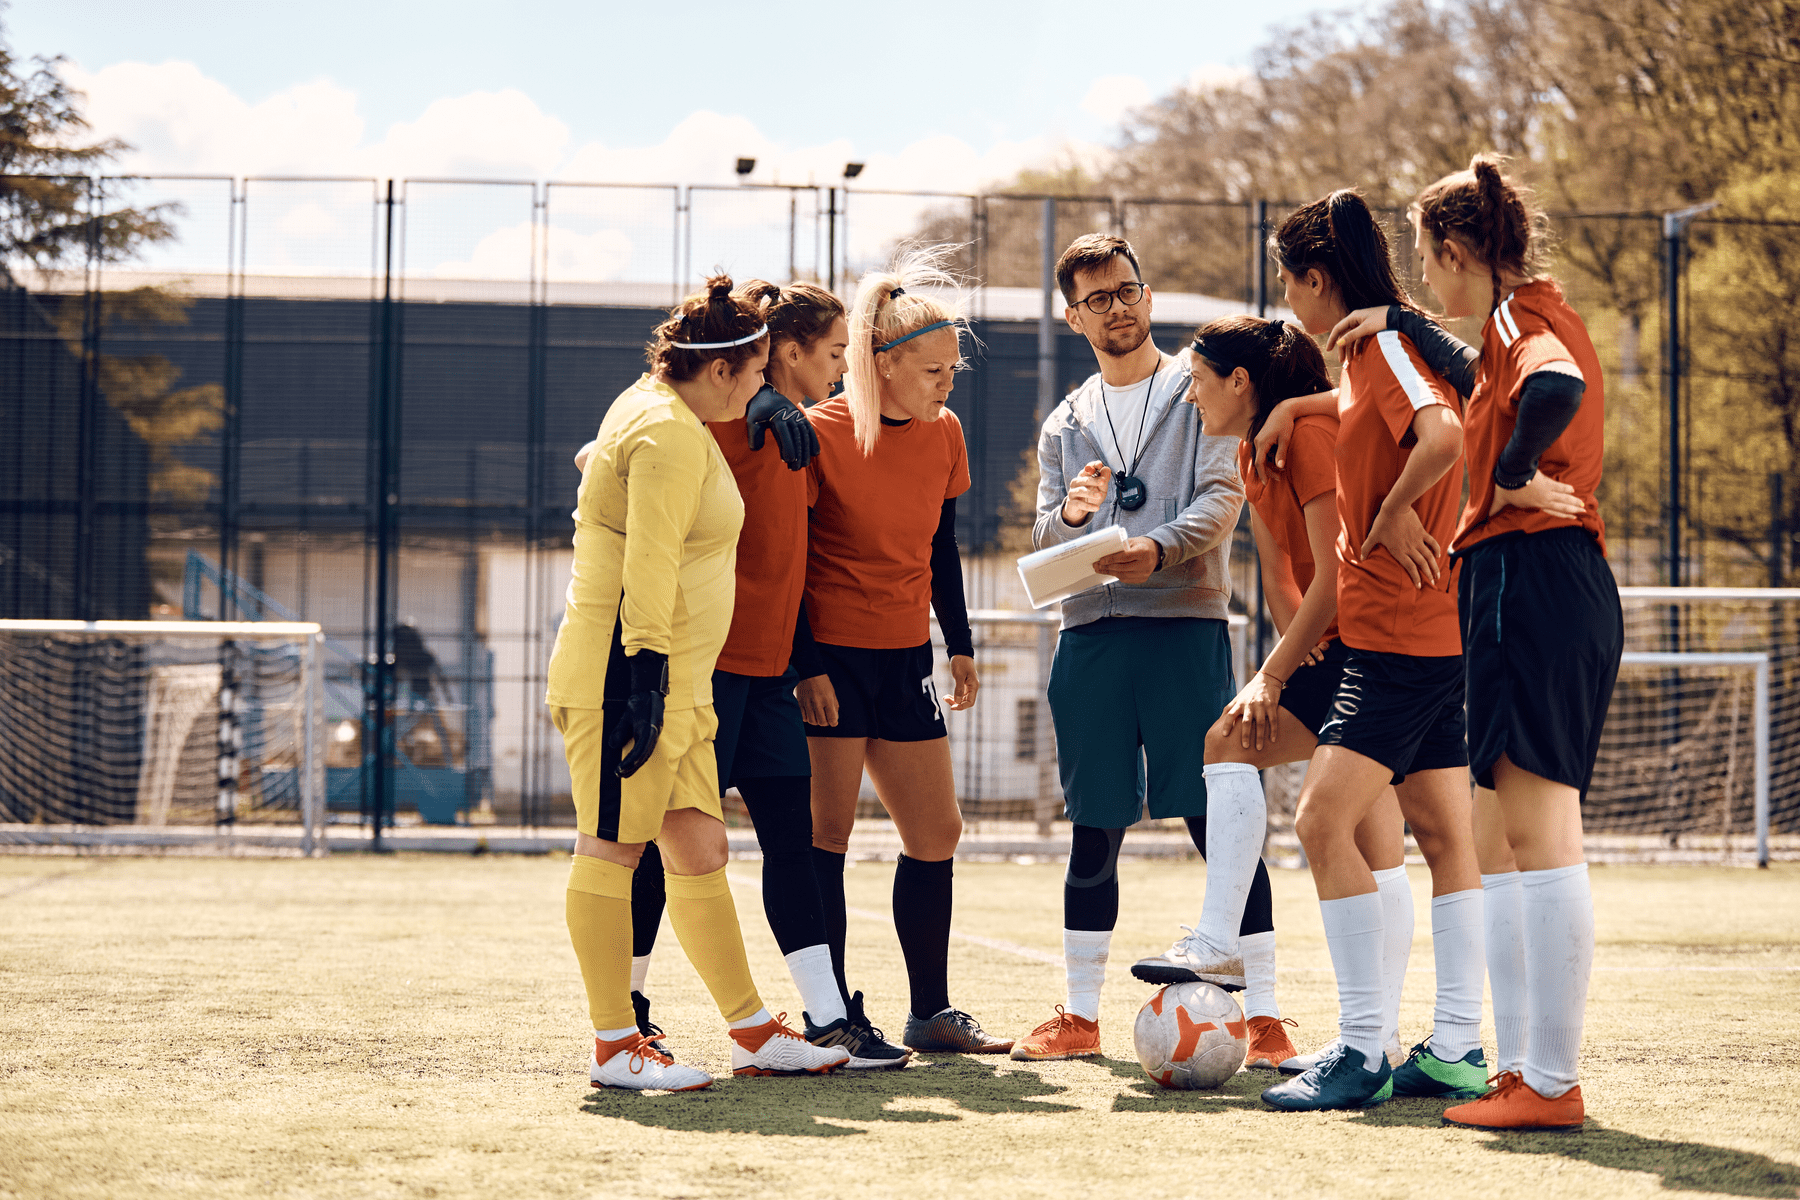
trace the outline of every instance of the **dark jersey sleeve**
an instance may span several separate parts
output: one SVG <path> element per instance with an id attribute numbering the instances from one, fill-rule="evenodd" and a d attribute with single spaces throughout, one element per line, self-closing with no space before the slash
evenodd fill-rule
<path id="1" fill-rule="evenodd" d="M 955 536 L 956 499 L 950 498 L 943 502 L 939 525 L 933 537 L 930 562 L 932 572 L 931 605 L 944 636 L 947 652 L 952 658 L 959 655 L 973 657 L 972 633 L 967 611 L 958 545 Z"/>
<path id="2" fill-rule="evenodd" d="M 1510 490 L 1522 487 L 1535 475 L 1539 458 L 1561 434 L 1579 410 L 1585 390 L 1585 381 L 1562 371 L 1536 371 L 1528 376 L 1521 387 L 1516 423 L 1510 438 L 1496 460 L 1493 477 L 1498 486 Z"/>
<path id="3" fill-rule="evenodd" d="M 795 629 L 790 661 L 800 679 L 807 679 L 827 674 L 826 665 L 811 632 L 806 605 L 803 598 L 799 608 Z"/>
<path id="4" fill-rule="evenodd" d="M 1404 334 L 1412 341 L 1427 364 L 1451 384 L 1465 400 L 1472 395 L 1480 353 L 1479 348 L 1463 342 L 1430 318 L 1399 305 L 1389 305 L 1387 317 L 1387 326 Z"/>

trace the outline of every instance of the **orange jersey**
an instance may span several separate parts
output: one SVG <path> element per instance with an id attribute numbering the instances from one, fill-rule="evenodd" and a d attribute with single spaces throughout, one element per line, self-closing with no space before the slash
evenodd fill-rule
<path id="1" fill-rule="evenodd" d="M 1461 458 L 1412 505 L 1440 550 L 1437 580 L 1417 589 L 1398 561 L 1383 547 L 1364 559 L 1358 555 L 1382 503 L 1401 474 L 1415 441 L 1411 427 L 1417 411 L 1438 403 L 1459 413 L 1456 391 L 1428 367 L 1409 338 L 1394 330 L 1355 343 L 1343 357 L 1337 448 L 1337 505 L 1340 518 L 1338 594 L 1340 635 L 1345 644 L 1358 649 L 1426 657 L 1444 657 L 1462 653 L 1456 599 L 1447 555 L 1461 493 Z"/>
<path id="2" fill-rule="evenodd" d="M 718 670 L 749 676 L 780 676 L 787 668 L 805 582 L 808 489 L 807 472 L 789 470 L 769 437 L 760 451 L 750 450 L 746 419 L 712 423 L 708 427 L 729 464 L 745 507 L 744 525 L 737 546 L 735 603 L 727 639 L 716 664 Z"/>
<path id="3" fill-rule="evenodd" d="M 1555 282 L 1543 279 L 1520 287 L 1494 311 L 1484 327 L 1476 387 L 1468 406 L 1465 440 L 1470 476 L 1470 494 L 1456 533 L 1454 551 L 1461 552 L 1485 539 L 1511 532 L 1531 533 L 1577 525 L 1590 531 L 1605 553 L 1605 532 L 1595 496 L 1602 476 L 1604 445 L 1604 400 L 1601 367 L 1586 329 Z M 1508 507 L 1488 518 L 1496 489 L 1492 474 L 1498 457 L 1510 439 L 1517 420 L 1520 392 L 1527 377 L 1551 362 L 1574 362 L 1586 383 L 1580 406 L 1570 423 L 1540 457 L 1539 468 L 1550 477 L 1573 487 L 1585 510 L 1579 519 L 1555 517 L 1536 509 Z"/>
<path id="4" fill-rule="evenodd" d="M 866 648 L 908 648 L 928 643 L 932 573 L 929 558 L 944 501 L 968 491 L 971 481 L 961 423 L 947 408 L 937 422 L 914 420 L 903 426 L 883 426 L 873 454 L 865 458 L 856 442 L 847 402 L 841 398 L 823 402 L 807 412 L 822 446 L 807 473 L 812 506 L 805 600 L 813 638 L 825 644 Z"/>
<path id="5" fill-rule="evenodd" d="M 1306 503 L 1336 491 L 1335 448 L 1339 423 L 1332 417 L 1306 416 L 1297 420 L 1286 451 L 1286 467 L 1278 469 L 1265 462 L 1266 479 L 1258 479 L 1253 468 L 1251 442 L 1240 442 L 1238 467 L 1248 501 L 1269 532 L 1289 564 L 1292 575 L 1303 596 L 1312 584 L 1316 570 L 1304 512 Z M 1327 639 L 1339 636 L 1336 617 L 1322 636 Z"/>

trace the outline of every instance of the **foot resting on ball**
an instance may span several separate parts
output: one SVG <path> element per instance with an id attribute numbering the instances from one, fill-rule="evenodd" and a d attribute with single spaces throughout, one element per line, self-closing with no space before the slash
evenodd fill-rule
<path id="1" fill-rule="evenodd" d="M 1226 953 L 1213 946 L 1191 927 L 1181 926 L 1187 933 L 1162 954 L 1140 960 L 1132 966 L 1131 972 L 1136 978 L 1150 983 L 1165 984 L 1197 981 L 1211 983 L 1227 991 L 1241 991 L 1246 986 L 1242 956 L 1235 952 Z"/>

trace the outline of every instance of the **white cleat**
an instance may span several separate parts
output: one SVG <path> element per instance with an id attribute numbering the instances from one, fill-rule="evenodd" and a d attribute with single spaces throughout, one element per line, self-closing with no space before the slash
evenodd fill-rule
<path id="1" fill-rule="evenodd" d="M 595 1041 L 595 1049 L 590 1059 L 590 1084 L 595 1087 L 642 1090 L 692 1091 L 708 1087 L 715 1081 L 710 1074 L 694 1067 L 677 1064 L 667 1055 L 656 1050 L 650 1037 L 634 1035 L 616 1042 Z"/>
<path id="2" fill-rule="evenodd" d="M 1211 983 L 1227 991 L 1241 991 L 1246 987 L 1242 955 L 1223 953 L 1215 949 L 1190 927 L 1181 926 L 1188 933 L 1163 954 L 1138 961 L 1130 969 L 1135 978 L 1151 983 L 1162 984 L 1197 981 Z"/>
<path id="3" fill-rule="evenodd" d="M 765 1024 L 741 1030 L 731 1030 L 733 1075 L 744 1076 L 826 1074 L 850 1061 L 850 1052 L 842 1046 L 816 1046 L 784 1024 L 784 1013 Z"/>
<path id="4" fill-rule="evenodd" d="M 1334 1039 L 1313 1053 L 1292 1057 L 1279 1064 L 1277 1070 L 1284 1075 L 1300 1075 L 1315 1065 L 1341 1044 L 1340 1039 Z M 1384 1045 L 1384 1052 L 1391 1069 L 1406 1062 L 1406 1055 L 1397 1034 Z"/>

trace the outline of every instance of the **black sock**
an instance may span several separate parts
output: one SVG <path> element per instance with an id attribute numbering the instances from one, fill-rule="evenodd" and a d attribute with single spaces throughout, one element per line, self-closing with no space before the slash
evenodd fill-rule
<path id="1" fill-rule="evenodd" d="M 934 862 L 921 861 L 900 855 L 894 877 L 892 903 L 895 927 L 907 968 L 911 993 L 911 1014 L 924 1020 L 949 1007 L 947 987 L 947 953 L 953 898 L 953 858 Z"/>
<path id="2" fill-rule="evenodd" d="M 807 777 L 770 777 L 738 780 L 737 785 L 751 817 L 763 856 L 762 893 L 767 920 L 783 955 L 828 941 L 813 864 L 811 813 L 811 780 Z"/>
<path id="3" fill-rule="evenodd" d="M 1076 824 L 1073 829 L 1070 859 L 1065 877 L 1064 904 L 1064 929 L 1087 931 L 1111 931 L 1116 925 L 1119 897 L 1116 863 L 1123 834 L 1123 829 L 1104 829 Z"/>
<path id="4" fill-rule="evenodd" d="M 643 957 L 651 954 L 656 941 L 665 904 L 664 866 L 656 842 L 649 842 L 645 846 L 632 879 L 631 905 L 633 929 L 633 957 Z"/>
<path id="5" fill-rule="evenodd" d="M 811 861 L 821 912 L 825 941 L 829 945 L 834 974 L 842 997 L 847 1005 L 851 996 L 845 973 L 845 948 L 847 932 L 847 917 L 844 885 L 845 855 L 813 846 L 811 850 Z"/>
<path id="6" fill-rule="evenodd" d="M 1273 931 L 1272 912 L 1272 893 L 1269 877 L 1265 863 L 1259 857 L 1240 924 L 1240 937 Z M 1205 859 L 1205 843 L 1206 817 L 1202 816 L 1184 818 L 1184 822 L 1203 860 Z"/>

